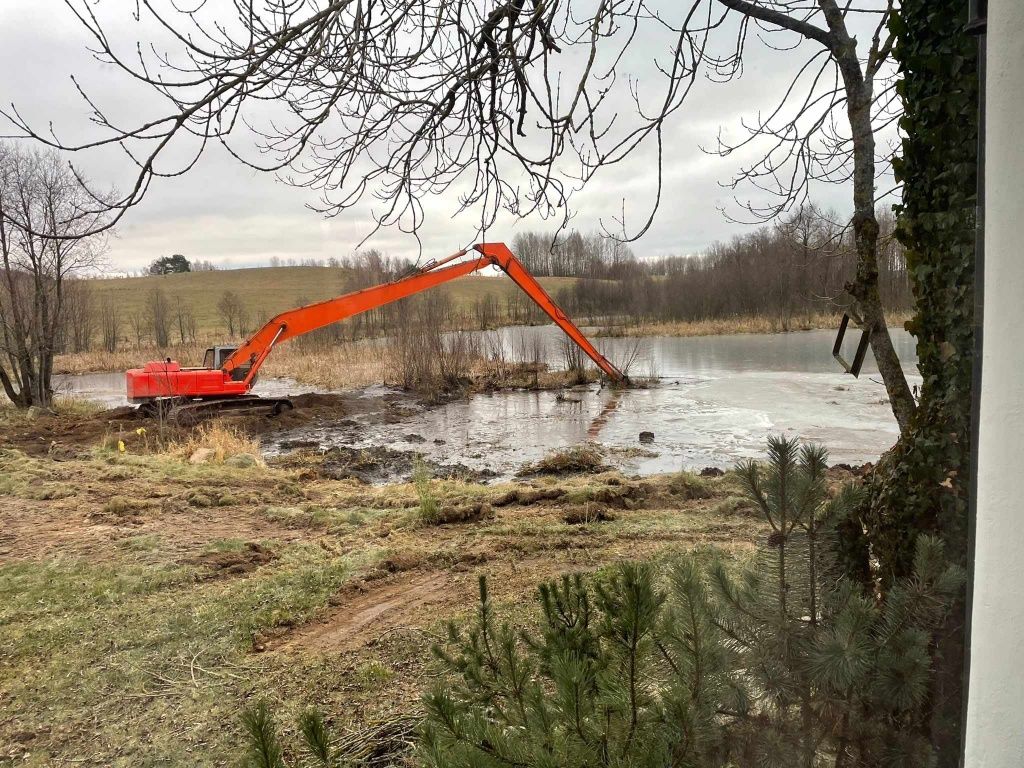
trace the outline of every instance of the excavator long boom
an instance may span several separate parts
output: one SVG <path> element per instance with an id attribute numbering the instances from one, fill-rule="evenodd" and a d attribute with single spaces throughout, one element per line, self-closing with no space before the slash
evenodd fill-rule
<path id="1" fill-rule="evenodd" d="M 336 298 L 286 311 L 268 321 L 223 363 L 222 368 L 232 379 L 250 382 L 276 344 L 366 311 L 380 307 L 493 265 L 503 270 L 594 362 L 613 381 L 623 383 L 627 380 L 625 375 L 602 355 L 559 307 L 504 243 L 482 243 L 472 248 L 480 254 L 477 258 L 456 262 L 470 251 L 460 251 L 438 262 L 432 262 L 410 275 L 391 282 L 343 295 Z"/>

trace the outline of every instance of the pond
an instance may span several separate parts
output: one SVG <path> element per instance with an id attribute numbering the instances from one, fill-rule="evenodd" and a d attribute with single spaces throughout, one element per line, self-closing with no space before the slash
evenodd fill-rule
<path id="1" fill-rule="evenodd" d="M 617 363 L 634 355 L 633 376 L 658 376 L 651 388 L 620 391 L 594 385 L 562 392 L 506 391 L 484 394 L 434 407 L 416 407 L 410 397 L 407 417 L 396 423 L 370 418 L 307 426 L 276 436 L 264 446 L 267 453 L 278 453 L 293 442 L 360 447 L 379 446 L 419 452 L 438 464 L 457 464 L 507 477 L 554 449 L 591 441 L 603 447 L 611 464 L 639 474 L 709 467 L 730 468 L 738 459 L 763 456 L 765 436 L 780 432 L 825 444 L 833 462 L 856 464 L 874 460 L 894 443 L 899 432 L 870 354 L 859 380 L 842 372 L 831 355 L 833 331 L 809 331 L 796 333 L 692 337 L 608 338 L 598 340 L 603 353 Z M 537 336 L 549 365 L 561 366 L 560 331 L 552 327 L 509 328 L 486 334 L 488 343 L 501 346 L 510 358 L 531 347 L 530 338 Z M 111 405 L 124 404 L 122 373 L 60 378 L 60 386 Z M 912 384 L 921 382 L 915 368 L 914 339 L 903 330 L 893 331 L 894 342 Z M 312 389 L 281 378 L 261 381 L 256 391 L 266 395 L 296 394 Z M 654 432 L 653 443 L 640 444 L 640 431 Z"/>

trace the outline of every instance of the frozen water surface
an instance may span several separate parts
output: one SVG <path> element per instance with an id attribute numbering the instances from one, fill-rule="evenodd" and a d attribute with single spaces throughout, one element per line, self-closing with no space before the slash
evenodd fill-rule
<path id="1" fill-rule="evenodd" d="M 277 453 L 283 440 L 313 440 L 326 449 L 336 444 L 357 447 L 377 445 L 420 452 L 437 462 L 490 470 L 505 478 L 554 449 L 592 441 L 606 449 L 609 462 L 627 471 L 643 474 L 711 466 L 727 468 L 741 458 L 763 456 L 765 436 L 782 432 L 827 445 L 833 462 L 856 464 L 874 460 L 895 442 L 898 431 L 876 369 L 869 358 L 859 380 L 842 373 L 831 355 L 833 333 L 825 330 L 783 334 L 641 339 L 636 375 L 658 374 L 658 385 L 648 389 L 618 391 L 594 385 L 561 393 L 518 391 L 484 394 L 432 408 L 410 408 L 411 415 L 396 423 L 360 416 L 339 425 L 319 424 L 277 437 L 266 449 Z M 110 405 L 124 404 L 122 374 L 93 374 L 81 377 L 62 377 L 62 386 Z M 501 344 L 510 357 L 529 346 L 523 341 L 536 333 L 544 340 L 549 364 L 559 364 L 559 332 L 555 327 L 523 328 L 488 333 L 490 344 Z M 892 336 L 912 384 L 918 383 L 912 337 L 897 329 Z M 311 389 L 282 378 L 261 381 L 257 391 L 267 395 L 295 394 Z M 637 342 L 633 339 L 600 339 L 601 350 L 614 361 L 622 359 Z M 637 439 L 641 431 L 655 432 L 655 443 L 642 446 Z"/>

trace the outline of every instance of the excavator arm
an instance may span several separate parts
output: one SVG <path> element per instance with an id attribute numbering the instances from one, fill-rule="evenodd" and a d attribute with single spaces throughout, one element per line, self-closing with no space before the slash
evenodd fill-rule
<path id="1" fill-rule="evenodd" d="M 483 243 L 473 247 L 500 268 L 561 328 L 563 332 L 587 354 L 590 358 L 613 382 L 621 384 L 628 383 L 628 377 L 599 352 L 589 340 L 559 307 L 536 279 L 514 255 L 504 243 Z"/>
<path id="2" fill-rule="evenodd" d="M 618 383 L 627 383 L 627 377 L 600 353 L 507 247 L 504 243 L 482 243 L 472 248 L 481 255 L 465 261 L 456 261 L 470 252 L 460 251 L 440 261 L 429 263 L 412 274 L 394 281 L 281 313 L 267 322 L 223 363 L 222 370 L 233 379 L 249 385 L 276 344 L 366 311 L 380 307 L 493 265 L 503 270 L 595 363 L 609 378 Z"/>

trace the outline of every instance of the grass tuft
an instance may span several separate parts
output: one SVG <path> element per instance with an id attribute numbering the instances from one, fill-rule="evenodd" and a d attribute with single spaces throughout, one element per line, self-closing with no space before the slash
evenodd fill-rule
<path id="1" fill-rule="evenodd" d="M 559 475 L 577 473 L 598 473 L 606 471 L 610 468 L 604 463 L 603 454 L 600 448 L 592 443 L 586 443 L 551 452 L 538 461 L 523 467 L 519 474 L 523 476 L 534 475 Z"/>
<path id="2" fill-rule="evenodd" d="M 233 457 L 245 455 L 258 458 L 260 454 L 259 444 L 257 440 L 235 426 L 226 424 L 218 419 L 201 425 L 187 434 L 183 439 L 174 440 L 167 445 L 166 453 L 189 461 L 201 451 L 209 451 L 208 458 L 203 462 L 222 463 Z"/>
<path id="3" fill-rule="evenodd" d="M 437 524 L 440 520 L 441 513 L 440 504 L 432 488 L 430 470 L 422 460 L 417 459 L 413 474 L 413 480 L 419 500 L 418 515 L 420 521 L 429 524 Z"/>

